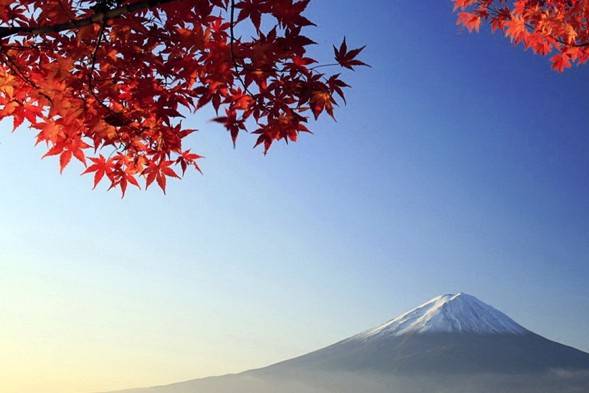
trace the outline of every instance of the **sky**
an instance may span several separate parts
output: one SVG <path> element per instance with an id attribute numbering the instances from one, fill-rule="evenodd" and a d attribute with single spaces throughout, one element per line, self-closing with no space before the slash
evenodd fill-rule
<path id="1" fill-rule="evenodd" d="M 349 74 L 348 105 L 336 112 L 337 122 L 324 119 L 313 125 L 314 135 L 304 135 L 299 143 L 275 146 L 267 157 L 251 148 L 255 138 L 244 136 L 234 150 L 224 129 L 210 121 L 211 113 L 199 113 L 188 118 L 188 126 L 200 129 L 190 140 L 193 150 L 206 156 L 202 163 L 204 175 L 189 174 L 180 182 L 170 182 L 166 197 L 157 190 L 130 192 L 125 199 L 102 188 L 92 192 L 90 176 L 80 177 L 81 168 L 71 164 L 61 176 L 55 159 L 40 159 L 43 150 L 33 147 L 33 135 L 26 128 L 10 134 L 11 122 L 0 123 L 0 224 L 0 390 L 5 393 L 85 393 L 167 383 L 259 367 L 322 347 L 378 324 L 439 294 L 463 291 L 497 307 L 529 329 L 554 340 L 588 351 L 589 309 L 589 156 L 588 65 L 562 74 L 551 71 L 548 60 L 517 48 L 497 33 L 469 34 L 456 25 L 450 1 L 329 1 L 312 1 L 307 15 L 319 25 L 307 33 L 320 44 L 313 51 L 319 56 L 331 54 L 331 45 L 346 36 L 351 46 L 367 45 L 363 59 L 373 66 Z"/>

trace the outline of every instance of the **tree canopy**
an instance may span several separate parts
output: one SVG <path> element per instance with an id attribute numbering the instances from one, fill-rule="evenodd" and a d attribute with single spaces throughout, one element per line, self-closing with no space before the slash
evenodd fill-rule
<path id="1" fill-rule="evenodd" d="M 147 188 L 155 181 L 165 193 L 167 178 L 177 178 L 191 167 L 200 171 L 197 163 L 201 156 L 185 147 L 184 139 L 195 130 L 182 127 L 183 113 L 194 112 L 210 104 L 219 115 L 213 120 L 225 126 L 234 144 L 240 134 L 248 132 L 256 135 L 255 145 L 267 151 L 275 141 L 296 141 L 300 133 L 309 132 L 308 121 L 325 113 L 333 117 L 337 98 L 345 102 L 344 89 L 348 87 L 338 72 L 326 73 L 326 65 L 350 69 L 365 64 L 356 58 L 364 48 L 349 49 L 345 39 L 334 51 L 335 63 L 323 65 L 307 55 L 307 47 L 315 42 L 301 31 L 314 24 L 304 14 L 310 0 L 0 0 L 0 119 L 12 117 L 15 129 L 25 121 L 36 131 L 36 142 L 47 145 L 45 156 L 58 156 L 61 171 L 75 158 L 86 167 L 84 174 L 94 174 L 94 187 L 104 179 L 124 194 L 129 184 L 140 188 L 141 179 Z"/>
<path id="2" fill-rule="evenodd" d="M 516 44 L 520 44 L 537 54 L 545 56 L 551 55 L 552 68 L 561 72 L 574 65 L 586 63 L 589 59 L 589 0 L 519 0 L 515 1 L 501 0 L 454 0 L 454 10 L 458 12 L 458 23 L 464 26 L 470 31 L 479 31 L 482 22 L 488 22 L 493 31 L 501 31 Z"/>
<path id="3" fill-rule="evenodd" d="M 227 130 L 234 144 L 242 133 L 255 134 L 255 144 L 267 152 L 275 141 L 296 141 L 300 133 L 309 132 L 309 121 L 326 113 L 332 117 L 338 101 L 345 102 L 344 91 L 348 86 L 338 70 L 332 71 L 327 65 L 349 70 L 365 64 L 357 58 L 364 48 L 350 49 L 345 39 L 334 51 L 334 64 L 320 64 L 308 54 L 308 47 L 314 43 L 302 30 L 315 24 L 304 15 L 310 0 L 0 0 L 0 120 L 11 116 L 15 129 L 25 122 L 36 132 L 36 142 L 46 145 L 46 156 L 58 156 L 61 172 L 74 158 L 85 166 L 84 174 L 93 174 L 95 187 L 103 180 L 124 194 L 130 184 L 139 188 L 143 179 L 146 188 L 155 182 L 165 192 L 167 179 L 181 177 L 189 167 L 198 170 L 200 155 L 186 147 L 185 138 L 195 131 L 182 126 L 183 114 L 196 112 L 209 104 L 218 113 L 214 120 Z M 589 0 L 453 0 L 459 24 L 471 31 L 479 31 L 483 23 L 488 23 L 494 31 L 501 31 L 515 43 L 544 56 L 551 56 L 552 67 L 560 72 L 589 60 Z"/>

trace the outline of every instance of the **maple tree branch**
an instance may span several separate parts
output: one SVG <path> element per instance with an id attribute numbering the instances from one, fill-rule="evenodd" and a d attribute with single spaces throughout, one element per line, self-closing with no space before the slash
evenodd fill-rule
<path id="1" fill-rule="evenodd" d="M 96 23 L 103 23 L 109 20 L 115 19 L 127 14 L 137 11 L 151 8 L 173 2 L 178 0 L 145 0 L 111 9 L 106 10 L 101 12 L 97 12 L 90 16 L 85 18 L 77 19 L 62 23 L 51 25 L 30 26 L 8 27 L 0 27 L 0 38 L 4 38 L 15 35 L 35 35 L 51 33 L 58 33 L 63 31 L 76 29 Z"/>
<path id="2" fill-rule="evenodd" d="M 91 58 L 91 62 L 90 71 L 88 79 L 89 79 L 88 82 L 90 93 L 94 95 L 93 88 L 93 75 L 97 58 L 97 53 L 102 41 L 105 29 L 106 24 L 103 20 L 103 22 L 101 25 L 96 44 L 93 51 Z"/>
<path id="3" fill-rule="evenodd" d="M 124 114 L 122 114 L 113 110 L 104 103 L 102 99 L 98 97 L 94 90 L 94 77 L 93 75 L 97 58 L 97 52 L 102 41 L 104 34 L 106 23 L 102 22 L 96 44 L 93 51 L 91 61 L 90 72 L 88 76 L 88 88 L 89 92 L 100 105 L 105 109 L 112 114 L 116 116 L 120 115 L 124 117 Z"/>
<path id="4" fill-rule="evenodd" d="M 235 36 L 234 32 L 235 20 L 235 0 L 231 0 L 230 19 L 230 46 L 231 56 L 234 67 L 235 73 L 242 86 L 244 87 L 245 91 L 249 96 L 253 98 L 252 94 L 249 90 L 243 79 L 239 70 L 239 66 L 235 58 L 234 49 Z"/>

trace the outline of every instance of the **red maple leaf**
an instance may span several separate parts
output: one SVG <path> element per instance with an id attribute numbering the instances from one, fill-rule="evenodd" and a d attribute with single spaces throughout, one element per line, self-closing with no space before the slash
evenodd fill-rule
<path id="1" fill-rule="evenodd" d="M 469 32 L 475 31 L 479 31 L 481 24 L 481 17 L 475 14 L 467 12 L 460 12 L 458 16 L 457 24 L 463 25 Z"/>
<path id="2" fill-rule="evenodd" d="M 368 66 L 367 64 L 355 58 L 365 49 L 365 46 L 356 49 L 348 50 L 347 45 L 346 38 L 344 38 L 339 48 L 333 47 L 336 61 L 343 67 L 353 70 L 353 67 L 358 66 Z"/>

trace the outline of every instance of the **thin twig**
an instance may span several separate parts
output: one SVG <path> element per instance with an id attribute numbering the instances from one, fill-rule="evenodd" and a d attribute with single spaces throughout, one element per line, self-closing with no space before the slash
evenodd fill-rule
<path id="1" fill-rule="evenodd" d="M 230 19 L 230 49 L 232 61 L 234 68 L 235 73 L 242 86 L 243 86 L 245 91 L 249 96 L 253 97 L 253 94 L 249 90 L 246 84 L 241 75 L 237 61 L 234 53 L 235 33 L 234 35 L 235 17 L 235 0 L 231 0 Z"/>
<path id="2" fill-rule="evenodd" d="M 93 51 L 91 58 L 91 62 L 90 71 L 88 77 L 88 83 L 90 92 L 93 94 L 93 75 L 96 63 L 97 57 L 97 52 L 99 48 L 102 41 L 105 29 L 106 24 L 103 20 L 103 22 L 101 25 L 96 44 Z"/>
<path id="3" fill-rule="evenodd" d="M 331 67 L 337 67 L 342 66 L 338 63 L 332 63 L 328 64 L 323 64 L 315 66 L 310 68 L 312 71 L 320 68 Z"/>

